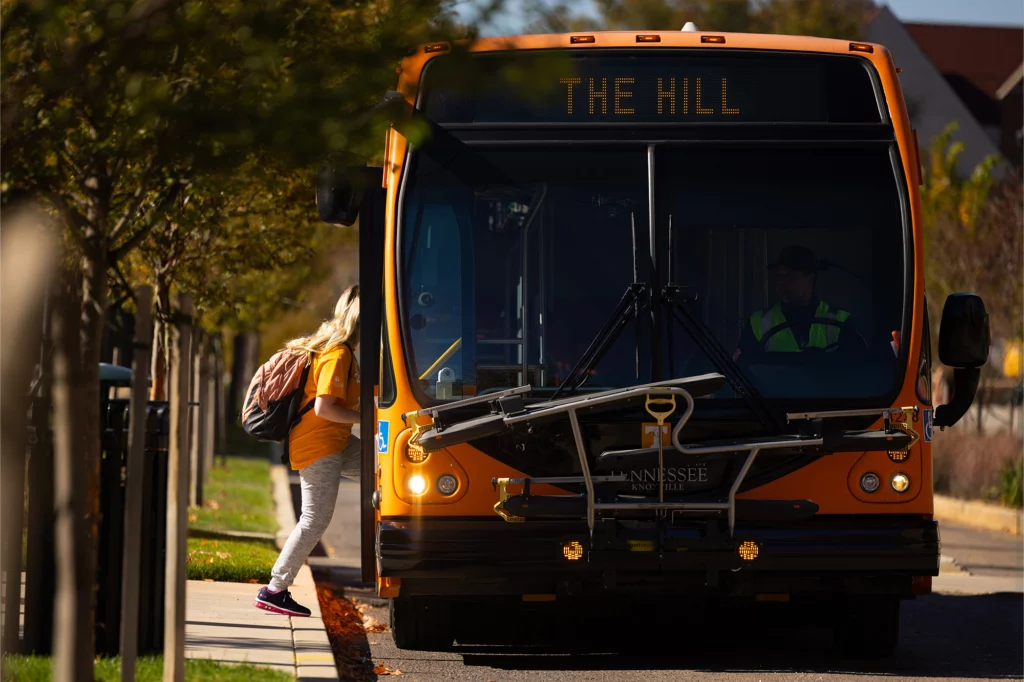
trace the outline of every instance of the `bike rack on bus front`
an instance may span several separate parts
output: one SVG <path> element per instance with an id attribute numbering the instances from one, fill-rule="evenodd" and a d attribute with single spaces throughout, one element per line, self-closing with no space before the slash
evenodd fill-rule
<path id="1" fill-rule="evenodd" d="M 728 512 L 728 529 L 731 537 L 735 527 L 735 501 L 736 495 L 759 452 L 768 449 L 814 447 L 823 445 L 823 438 L 789 438 L 770 440 L 765 439 L 711 446 L 682 445 L 679 441 L 679 434 L 691 416 L 694 408 L 693 396 L 685 389 L 673 387 L 641 387 L 608 395 L 581 399 L 557 406 L 506 418 L 505 423 L 509 426 L 539 418 L 565 413 L 569 418 L 583 476 L 521 479 L 498 479 L 497 484 L 526 483 L 540 484 L 549 483 L 584 483 L 586 489 L 587 521 L 590 534 L 594 532 L 596 512 L 602 510 L 657 510 L 724 511 Z M 679 396 L 686 402 L 686 409 L 672 431 L 672 444 L 677 451 L 689 455 L 721 454 L 747 451 L 747 456 L 724 501 L 709 502 L 666 501 L 597 502 L 594 486 L 595 482 L 616 482 L 626 478 L 612 476 L 592 477 L 577 412 L 581 409 L 632 398 L 649 397 Z M 659 480 L 664 478 L 664 468 L 659 466 Z"/>
<path id="2" fill-rule="evenodd" d="M 425 445 L 438 440 L 447 428 L 438 423 L 438 416 L 455 408 L 485 402 L 491 403 L 492 414 L 484 418 L 486 422 L 458 436 L 458 442 L 465 442 L 494 433 L 496 428 L 504 428 L 565 414 L 570 422 L 582 475 L 528 478 L 497 478 L 492 481 L 500 495 L 494 511 L 508 522 L 523 522 L 525 518 L 512 515 L 502 506 L 509 498 L 508 485 L 524 485 L 524 495 L 528 496 L 531 484 L 584 484 L 587 522 L 590 534 L 594 532 L 597 511 L 636 510 L 665 510 L 727 512 L 730 538 L 734 535 L 736 519 L 736 496 L 757 457 L 762 451 L 780 449 L 824 448 L 827 452 L 839 452 L 887 449 L 891 452 L 906 452 L 920 437 L 908 424 L 914 408 L 880 408 L 866 410 L 787 414 L 789 420 L 827 419 L 854 416 L 883 416 L 886 421 L 882 430 L 833 432 L 823 429 L 814 436 L 781 436 L 712 444 L 682 444 L 678 438 L 695 410 L 692 392 L 671 383 L 714 379 L 718 374 L 699 377 L 612 391 L 562 401 L 550 406 L 525 407 L 521 398 L 532 389 L 527 386 L 403 414 L 403 421 L 413 416 L 417 434 L 411 443 Z M 675 412 L 675 397 L 685 401 L 685 411 L 672 429 L 671 442 L 675 450 L 685 455 L 710 455 L 746 452 L 746 457 L 724 500 L 712 501 L 664 500 L 664 471 L 663 458 L 659 452 L 659 500 L 652 501 L 597 502 L 594 483 L 625 482 L 626 476 L 592 476 L 578 415 L 578 411 L 642 397 L 647 398 L 647 412 L 661 421 Z M 429 438 L 417 421 L 419 417 L 429 415 L 436 423 Z M 672 401 L 672 411 L 652 411 L 651 403 L 667 403 Z M 651 448 L 614 452 L 618 456 L 648 454 Z M 552 500 L 561 500 L 563 496 L 544 496 Z M 434 442 L 429 447 L 437 448 L 445 445 Z M 580 499 L 569 495 L 569 500 Z M 902 422 L 894 420 L 901 415 Z"/>

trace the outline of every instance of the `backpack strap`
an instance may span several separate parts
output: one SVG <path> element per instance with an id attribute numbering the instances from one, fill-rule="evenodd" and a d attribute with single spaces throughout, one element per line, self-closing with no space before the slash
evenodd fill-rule
<path id="1" fill-rule="evenodd" d="M 313 408 L 315 404 L 315 398 L 300 409 L 295 411 L 296 405 L 300 404 L 302 395 L 304 391 L 311 369 L 311 359 L 308 359 L 301 373 L 299 385 L 299 391 L 291 407 L 293 413 L 289 420 L 289 431 L 297 425 L 301 418 Z"/>

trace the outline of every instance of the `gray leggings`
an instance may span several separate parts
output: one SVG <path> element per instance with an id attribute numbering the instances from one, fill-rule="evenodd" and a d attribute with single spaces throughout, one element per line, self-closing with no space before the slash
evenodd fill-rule
<path id="1" fill-rule="evenodd" d="M 317 460 L 300 470 L 302 510 L 301 515 L 272 570 L 272 578 L 269 585 L 271 589 L 277 591 L 287 589 L 293 583 L 298 572 L 326 530 L 333 516 L 338 495 L 342 468 L 342 453 L 337 453 Z"/>

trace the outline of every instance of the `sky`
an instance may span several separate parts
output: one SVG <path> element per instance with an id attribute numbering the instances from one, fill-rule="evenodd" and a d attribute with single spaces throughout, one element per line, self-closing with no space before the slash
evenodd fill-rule
<path id="1" fill-rule="evenodd" d="M 1020 0 L 881 0 L 878 4 L 887 4 L 897 17 L 906 22 L 962 23 L 989 25 L 1007 25 L 1024 26 L 1024 2 Z M 522 31 L 526 23 L 522 8 L 523 0 L 506 0 L 507 10 L 484 29 L 484 33 L 489 35 L 514 34 Z M 457 11 L 464 19 L 470 19 L 474 14 L 474 0 L 461 0 Z M 581 11 L 594 12 L 592 0 L 575 0 L 573 4 Z"/>

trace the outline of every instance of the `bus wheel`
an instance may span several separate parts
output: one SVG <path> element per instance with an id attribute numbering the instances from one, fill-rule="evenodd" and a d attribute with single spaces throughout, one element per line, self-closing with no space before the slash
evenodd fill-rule
<path id="1" fill-rule="evenodd" d="M 866 596 L 851 600 L 843 605 L 839 611 L 834 633 L 836 647 L 841 654 L 854 658 L 884 658 L 892 655 L 898 643 L 899 629 L 900 600 L 896 597 L 875 597 Z"/>
<path id="2" fill-rule="evenodd" d="M 411 650 L 444 650 L 450 648 L 454 642 L 454 620 L 451 605 L 441 600 L 422 598 L 404 598 L 398 597 L 390 600 L 389 619 L 396 648 Z"/>

